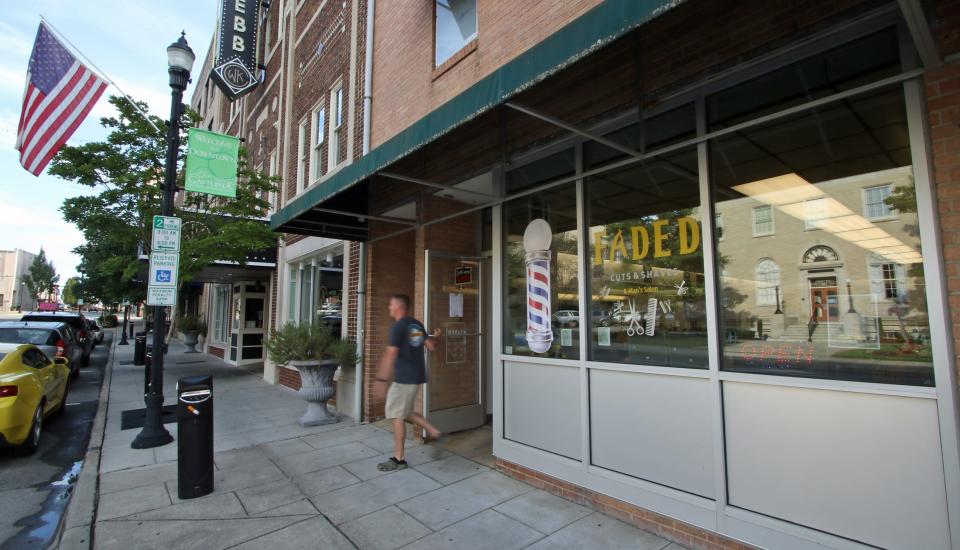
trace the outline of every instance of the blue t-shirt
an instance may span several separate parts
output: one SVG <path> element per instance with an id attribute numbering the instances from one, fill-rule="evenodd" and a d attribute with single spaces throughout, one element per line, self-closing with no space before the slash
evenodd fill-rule
<path id="1" fill-rule="evenodd" d="M 427 379 L 425 367 L 424 344 L 427 338 L 427 333 L 422 323 L 412 317 L 406 317 L 395 322 L 390 330 L 389 345 L 397 347 L 399 351 L 397 357 L 395 367 L 395 382 L 405 384 L 421 384 L 426 383 Z"/>

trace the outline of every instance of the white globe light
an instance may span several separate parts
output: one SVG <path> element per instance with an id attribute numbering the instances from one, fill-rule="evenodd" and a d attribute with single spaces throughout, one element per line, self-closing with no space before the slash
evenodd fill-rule
<path id="1" fill-rule="evenodd" d="M 548 250 L 552 241 L 552 230 L 548 222 L 542 218 L 538 218 L 531 221 L 526 228 L 523 239 L 524 250 L 528 252 L 536 250 Z"/>

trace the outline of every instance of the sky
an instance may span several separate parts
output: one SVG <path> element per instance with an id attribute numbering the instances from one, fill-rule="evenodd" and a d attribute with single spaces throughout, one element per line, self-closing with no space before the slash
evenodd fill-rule
<path id="1" fill-rule="evenodd" d="M 61 276 L 60 283 L 75 275 L 79 257 L 71 251 L 84 242 L 82 234 L 71 224 L 65 222 L 59 209 L 65 199 L 92 191 L 88 188 L 43 173 L 36 178 L 21 167 L 14 145 L 22 101 L 27 65 L 41 15 L 132 98 L 147 102 L 151 113 L 166 119 L 169 115 L 170 95 L 167 71 L 166 48 L 185 29 L 187 39 L 197 58 L 193 73 L 198 72 L 215 30 L 219 0 L 95 0 L 89 3 L 70 0 L 31 0 L 26 2 L 5 2 L 0 15 L 0 250 L 22 249 L 36 254 L 42 246 Z M 100 125 L 100 117 L 113 115 L 114 109 L 107 101 L 109 95 L 119 95 L 117 88 L 111 85 L 68 143 L 74 145 L 105 139 L 107 132 Z M 189 103 L 193 87 L 186 91 L 185 102 Z"/>

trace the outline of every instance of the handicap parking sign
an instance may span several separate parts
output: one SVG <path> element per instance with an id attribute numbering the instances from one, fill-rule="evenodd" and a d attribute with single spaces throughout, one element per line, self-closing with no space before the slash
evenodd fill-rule
<path id="1" fill-rule="evenodd" d="M 167 283 L 171 282 L 172 276 L 172 271 L 168 270 L 158 269 L 156 272 L 156 278 L 155 282 L 162 283 Z"/>

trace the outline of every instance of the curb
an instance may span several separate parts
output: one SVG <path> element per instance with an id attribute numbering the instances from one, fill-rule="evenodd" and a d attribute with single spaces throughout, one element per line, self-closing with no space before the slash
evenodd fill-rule
<path id="1" fill-rule="evenodd" d="M 51 544 L 51 548 L 70 549 L 89 549 L 93 547 L 93 529 L 96 515 L 99 484 L 99 470 L 102 445 L 105 433 L 110 386 L 115 359 L 119 331 L 115 330 L 111 343 L 109 358 L 105 367 L 98 402 L 97 410 L 91 430 L 87 451 L 69 504 Z"/>

